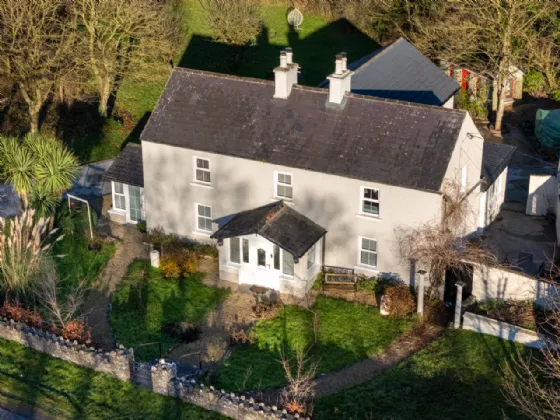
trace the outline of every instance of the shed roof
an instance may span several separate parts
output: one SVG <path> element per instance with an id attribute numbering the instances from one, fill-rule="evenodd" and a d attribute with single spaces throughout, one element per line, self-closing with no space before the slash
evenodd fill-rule
<path id="1" fill-rule="evenodd" d="M 142 187 L 144 186 L 143 166 L 142 157 L 142 149 L 140 145 L 132 143 L 129 143 L 120 153 L 111 166 L 106 172 L 104 178 L 107 181 L 112 181 L 124 183 L 130 185 Z"/>
<path id="2" fill-rule="evenodd" d="M 291 254 L 295 257 L 300 258 L 326 233 L 325 229 L 287 205 L 283 201 L 279 201 L 239 213 L 212 235 L 213 239 L 222 239 L 242 236 L 252 234 L 258 234 Z"/>
<path id="3" fill-rule="evenodd" d="M 439 191 L 466 114 L 464 111 L 394 101 L 353 94 L 348 94 L 343 107 L 334 107 L 328 104 L 328 90 L 295 85 L 288 99 L 274 99 L 274 82 L 186 69 L 175 69 L 172 74 L 140 139 L 146 141 L 248 159 L 379 183 L 435 192 Z"/>
<path id="4" fill-rule="evenodd" d="M 368 55 L 357 61 L 350 64 L 349 69 L 353 70 L 351 91 L 355 93 L 428 105 L 442 106 L 448 100 L 460 89 L 459 84 L 451 78 L 403 37 L 391 44 Z M 324 81 L 320 86 L 324 87 L 328 86 L 328 81 Z"/>
<path id="5" fill-rule="evenodd" d="M 15 216 L 19 216 L 21 213 L 21 202 L 19 197 L 13 188 L 10 184 L 0 184 L 0 218 L 7 218 Z"/>
<path id="6" fill-rule="evenodd" d="M 485 191 L 492 185 L 502 172 L 509 164 L 513 156 L 516 149 L 515 147 L 509 145 L 484 142 L 483 147 L 481 174 L 482 181 L 481 190 Z"/>

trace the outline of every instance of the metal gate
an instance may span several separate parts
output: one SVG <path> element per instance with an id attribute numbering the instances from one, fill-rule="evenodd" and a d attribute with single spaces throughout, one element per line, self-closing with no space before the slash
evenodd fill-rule
<path id="1" fill-rule="evenodd" d="M 152 389 L 152 380 L 151 371 L 152 363 L 136 362 L 132 361 L 131 363 L 130 361 L 131 380 L 138 385 L 143 386 L 149 389 Z"/>

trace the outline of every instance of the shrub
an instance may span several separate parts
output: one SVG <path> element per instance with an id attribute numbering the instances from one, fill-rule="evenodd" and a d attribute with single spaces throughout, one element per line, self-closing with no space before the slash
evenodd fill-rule
<path id="1" fill-rule="evenodd" d="M 166 278 L 179 278 L 185 275 L 191 274 L 196 272 L 198 268 L 198 257 L 195 252 L 184 248 L 175 248 L 163 255 L 160 260 L 160 268 Z"/>
<path id="2" fill-rule="evenodd" d="M 488 300 L 488 301 L 476 303 L 475 312 L 489 317 L 490 318 L 509 323 L 515 325 L 530 329 L 535 329 L 536 325 L 534 303 L 530 300 L 524 300 L 520 301 L 510 300 L 505 301 L 499 300 Z"/>
<path id="3" fill-rule="evenodd" d="M 524 91 L 525 91 L 531 95 L 536 96 L 540 94 L 546 90 L 546 82 L 545 78 L 543 74 L 533 70 L 532 70 L 527 72 L 527 73 L 524 77 L 523 83 L 523 87 Z"/>
<path id="4" fill-rule="evenodd" d="M 399 285 L 399 283 L 395 278 L 389 277 L 382 277 L 377 279 L 375 293 L 381 295 L 385 294 L 386 289 Z"/>
<path id="5" fill-rule="evenodd" d="M 374 295 L 377 293 L 378 287 L 378 280 L 375 276 L 370 278 L 360 278 L 357 283 L 357 288 L 359 291 L 363 291 L 368 292 Z"/>
<path id="6" fill-rule="evenodd" d="M 145 222 L 138 222 L 136 226 L 139 232 L 140 231 L 142 233 L 147 233 L 147 227 Z"/>
<path id="7" fill-rule="evenodd" d="M 240 330 L 233 330 L 231 333 L 231 341 L 236 344 L 254 344 L 255 342 L 255 335 L 253 331 L 251 330 L 248 332 L 242 329 L 238 329 Z"/>
<path id="8" fill-rule="evenodd" d="M 201 334 L 201 330 L 199 326 L 191 324 L 185 321 L 186 322 L 171 322 L 163 326 L 163 331 L 170 336 L 176 338 L 181 342 L 185 343 L 189 343 L 198 340 Z"/>
<path id="9" fill-rule="evenodd" d="M 556 101 L 560 101 L 560 90 L 558 90 L 554 92 L 550 95 L 552 99 L 554 99 Z"/>
<path id="10" fill-rule="evenodd" d="M 41 316 L 37 311 L 24 308 L 19 303 L 15 304 L 5 301 L 3 305 L 0 309 L 0 316 L 12 319 L 17 322 L 22 322 L 32 327 L 37 328 L 43 328 L 43 320 Z"/>
<path id="11" fill-rule="evenodd" d="M 313 290 L 315 290 L 319 291 L 323 289 L 325 278 L 323 272 L 319 272 L 317 275 L 317 276 L 312 287 Z"/>
<path id="12" fill-rule="evenodd" d="M 425 320 L 429 323 L 439 325 L 445 325 L 447 318 L 447 310 L 444 302 L 440 300 L 429 300 L 425 302 L 424 315 Z"/>
<path id="13" fill-rule="evenodd" d="M 192 249 L 196 254 L 201 255 L 210 256 L 216 258 L 218 257 L 218 249 L 216 246 L 207 244 L 193 244 Z"/>
<path id="14" fill-rule="evenodd" d="M 215 363 L 223 359 L 226 354 L 227 350 L 227 343 L 224 341 L 219 339 L 215 339 L 207 344 L 203 355 L 203 359 L 208 362 Z"/>
<path id="15" fill-rule="evenodd" d="M 84 323 L 76 320 L 68 322 L 62 331 L 62 336 L 66 339 L 72 341 L 77 341 L 87 345 L 91 344 L 91 336 L 90 331 L 86 328 Z"/>
<path id="16" fill-rule="evenodd" d="M 415 304 L 413 296 L 408 286 L 402 285 L 390 287 L 385 290 L 383 305 L 390 315 L 397 316 L 404 316 L 413 312 L 415 308 Z"/>

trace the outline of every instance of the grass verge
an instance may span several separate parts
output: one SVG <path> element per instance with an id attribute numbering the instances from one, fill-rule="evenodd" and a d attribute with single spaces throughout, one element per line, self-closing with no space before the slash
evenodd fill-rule
<path id="1" fill-rule="evenodd" d="M 516 348 L 525 351 L 522 346 L 493 337 L 466 331 L 448 330 L 437 340 L 401 364 L 363 384 L 330 396 L 315 400 L 314 417 L 325 419 L 389 418 L 397 420 L 402 419 L 494 419 L 506 417 L 511 419 L 522 418 L 516 410 L 507 405 L 501 391 L 501 366 L 516 355 Z"/>
<path id="2" fill-rule="evenodd" d="M 84 418 L 169 419 L 222 419 L 220 415 L 181 401 L 156 394 L 127 382 L 121 381 L 102 373 L 96 372 L 40 353 L 16 343 L 0 339 L 0 401 L 6 401 L 10 404 L 20 402 L 37 408 L 55 418 L 73 419 Z"/>

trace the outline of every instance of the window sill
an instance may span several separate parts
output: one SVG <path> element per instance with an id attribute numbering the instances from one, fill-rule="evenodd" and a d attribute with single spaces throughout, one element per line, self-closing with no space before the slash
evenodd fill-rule
<path id="1" fill-rule="evenodd" d="M 127 211 L 125 210 L 113 208 L 111 208 L 106 211 L 109 213 L 119 215 L 126 215 L 127 213 Z"/>
<path id="2" fill-rule="evenodd" d="M 354 265 L 354 270 L 363 271 L 365 271 L 374 274 L 379 274 L 379 271 L 377 267 L 368 266 L 362 265 L 356 265 L 355 267 Z"/>
<path id="3" fill-rule="evenodd" d="M 199 182 L 191 182 L 190 185 L 202 188 L 209 189 L 213 189 L 212 185 L 210 184 L 203 183 Z"/>
<path id="4" fill-rule="evenodd" d="M 191 234 L 204 237 L 208 237 L 209 238 L 212 234 L 212 232 L 206 231 L 195 230 L 191 232 L 193 233 Z"/>
<path id="5" fill-rule="evenodd" d="M 241 264 L 239 264 L 231 262 L 228 261 L 225 265 L 225 267 L 233 269 L 238 270 L 241 268 Z"/>
<path id="6" fill-rule="evenodd" d="M 295 276 L 291 276 L 284 274 L 282 274 L 278 277 L 282 280 L 285 281 L 289 281 L 293 282 L 296 281 L 294 277 Z"/>
<path id="7" fill-rule="evenodd" d="M 383 220 L 378 216 L 361 213 L 359 213 L 355 215 L 357 216 L 355 217 L 363 219 L 377 222 L 381 222 Z"/>
<path id="8" fill-rule="evenodd" d="M 290 206 L 294 206 L 295 204 L 296 203 L 292 200 L 294 199 L 290 199 L 283 197 L 272 197 L 270 200 L 271 202 L 284 201 L 284 203 Z"/>

